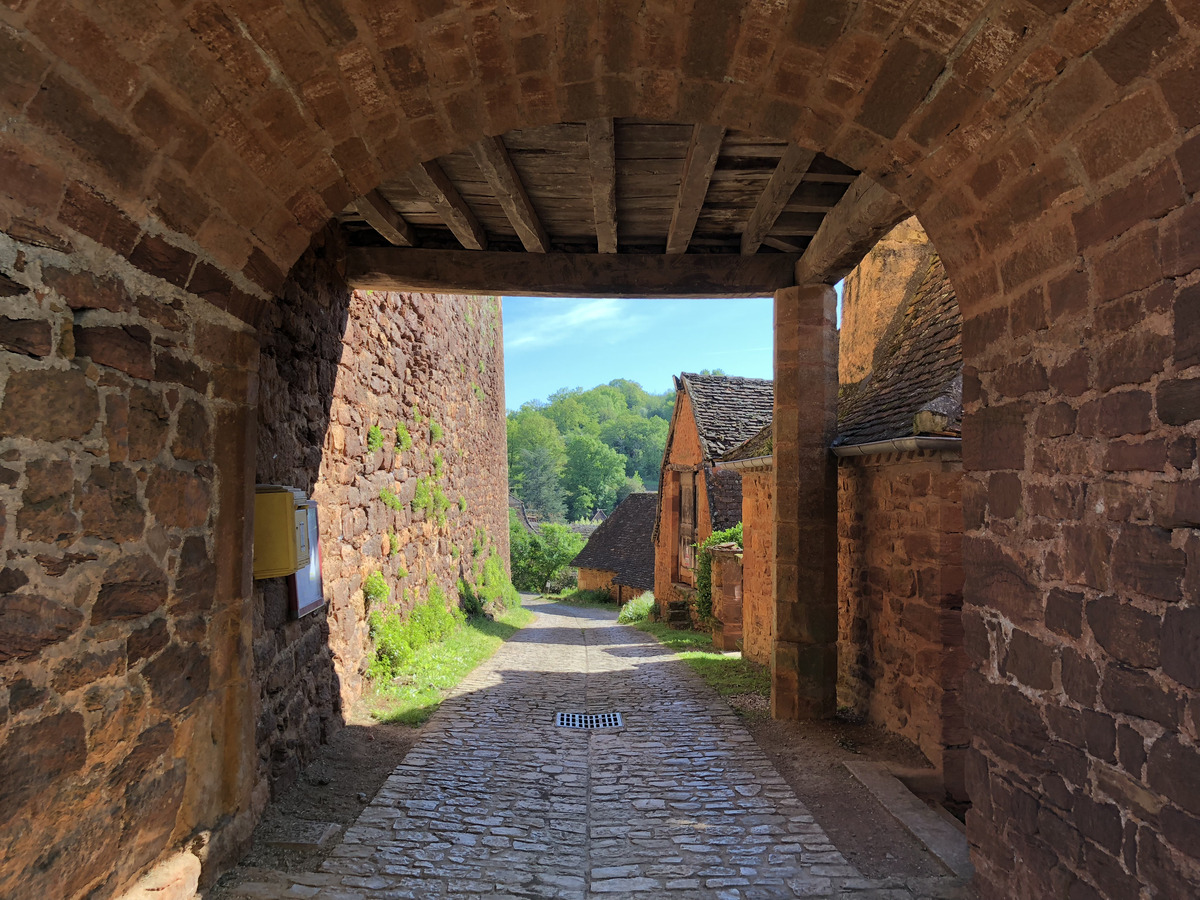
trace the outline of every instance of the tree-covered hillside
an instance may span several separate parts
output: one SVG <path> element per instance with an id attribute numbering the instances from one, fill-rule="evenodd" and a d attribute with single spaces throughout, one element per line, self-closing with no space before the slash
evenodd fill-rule
<path id="1" fill-rule="evenodd" d="M 560 389 L 543 402 L 529 402 L 507 416 L 510 490 L 524 501 L 529 512 L 551 522 L 589 517 L 598 506 L 608 512 L 629 493 L 645 489 L 656 489 L 675 393 L 649 394 L 638 384 L 623 378 L 589 389 Z"/>

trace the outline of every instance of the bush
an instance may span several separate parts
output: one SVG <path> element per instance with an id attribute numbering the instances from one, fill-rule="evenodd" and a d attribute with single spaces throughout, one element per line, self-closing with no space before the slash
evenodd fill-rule
<path id="1" fill-rule="evenodd" d="M 518 589 L 540 592 L 546 590 L 547 583 L 558 576 L 582 549 L 586 542 L 584 537 L 572 531 L 568 526 L 544 523 L 537 534 L 529 534 L 514 512 L 510 509 L 510 548 L 513 576 L 512 581 Z"/>
<path id="2" fill-rule="evenodd" d="M 367 451 L 373 453 L 382 448 L 384 440 L 381 428 L 377 425 L 373 425 L 368 429 L 367 436 Z"/>
<path id="3" fill-rule="evenodd" d="M 399 511 L 403 509 L 403 504 L 396 493 L 390 489 L 385 487 L 380 489 L 379 496 L 382 502 L 391 509 L 395 511 Z"/>
<path id="4" fill-rule="evenodd" d="M 459 609 L 446 607 L 445 593 L 436 585 L 431 585 L 428 599 L 412 609 L 406 619 L 394 612 L 373 611 L 369 619 L 371 636 L 375 644 L 375 655 L 368 669 L 369 677 L 390 680 L 411 661 L 416 651 L 425 646 L 445 639 L 455 632 L 466 620 Z"/>
<path id="5" fill-rule="evenodd" d="M 431 442 L 437 442 L 442 439 L 444 432 L 442 427 L 437 421 L 430 420 L 430 438 Z"/>
<path id="6" fill-rule="evenodd" d="M 711 579 L 712 559 L 709 549 L 717 544 L 735 542 L 739 547 L 743 547 L 743 530 L 741 522 L 731 528 L 713 533 L 710 537 L 697 546 L 696 570 L 697 611 L 702 622 L 713 620 L 712 589 Z"/>
<path id="7" fill-rule="evenodd" d="M 508 576 L 499 558 L 490 555 L 484 563 L 475 585 L 460 577 L 458 584 L 460 601 L 468 616 L 484 614 L 495 616 L 506 610 L 520 606 L 521 598 Z"/>
<path id="8" fill-rule="evenodd" d="M 655 607 L 655 598 L 652 592 L 646 592 L 629 601 L 621 609 L 618 616 L 618 622 L 625 624 L 634 624 L 640 622 L 647 621 L 652 611 Z"/>

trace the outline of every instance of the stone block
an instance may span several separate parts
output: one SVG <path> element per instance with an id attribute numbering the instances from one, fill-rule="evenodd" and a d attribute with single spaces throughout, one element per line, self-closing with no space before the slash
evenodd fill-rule
<path id="1" fill-rule="evenodd" d="M 17 370 L 9 375 L 3 400 L 0 404 L 0 437 L 19 435 L 35 440 L 54 442 L 79 439 L 90 431 L 99 417 L 99 399 L 94 385 L 88 381 L 79 369 Z"/>

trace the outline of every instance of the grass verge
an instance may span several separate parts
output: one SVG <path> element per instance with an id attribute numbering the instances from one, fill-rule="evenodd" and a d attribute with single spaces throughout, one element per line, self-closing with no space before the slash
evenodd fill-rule
<path id="1" fill-rule="evenodd" d="M 546 598 L 568 605 L 587 608 L 602 608 L 616 611 L 618 605 L 603 591 L 570 589 L 556 594 L 542 594 Z"/>
<path id="2" fill-rule="evenodd" d="M 642 622 L 633 626 L 653 636 L 665 646 L 675 652 L 721 696 L 727 698 L 749 694 L 770 699 L 770 673 L 768 668 L 743 658 L 714 650 L 711 634 L 705 632 L 673 629 L 660 622 Z M 734 706 L 735 712 L 746 717 L 764 716 L 761 711 Z"/>
<path id="3" fill-rule="evenodd" d="M 502 643 L 531 621 L 534 615 L 524 608 L 516 607 L 506 611 L 494 620 L 483 616 L 473 617 L 443 641 L 425 646 L 418 650 L 404 672 L 388 683 L 374 685 L 362 703 L 371 717 L 383 723 L 419 726 L 429 719 L 439 706 L 449 690 L 453 688 L 472 670 L 495 653 Z"/>

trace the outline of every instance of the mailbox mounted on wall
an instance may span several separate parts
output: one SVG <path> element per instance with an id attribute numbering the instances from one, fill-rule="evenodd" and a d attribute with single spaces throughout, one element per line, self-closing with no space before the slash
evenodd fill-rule
<path id="1" fill-rule="evenodd" d="M 309 528 L 307 506 L 308 501 L 303 491 L 279 485 L 256 485 L 253 558 L 253 577 L 257 580 L 291 575 L 309 564 L 310 558 Z"/>

